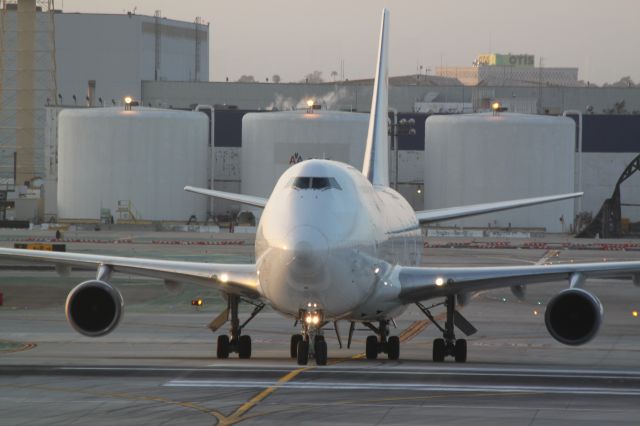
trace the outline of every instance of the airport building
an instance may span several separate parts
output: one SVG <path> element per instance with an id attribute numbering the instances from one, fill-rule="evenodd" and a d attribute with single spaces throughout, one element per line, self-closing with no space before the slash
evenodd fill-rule
<path id="1" fill-rule="evenodd" d="M 209 81 L 209 27 L 198 18 L 192 23 L 163 18 L 158 10 L 155 17 L 128 13 L 119 15 L 68 13 L 55 9 L 52 1 L 30 0 L 4 0 L 0 12 L 0 177 L 5 185 L 22 184 L 33 179 L 43 179 L 45 172 L 45 130 L 47 118 L 46 106 L 95 107 L 121 105 L 125 96 L 141 99 L 141 80 Z"/>
<path id="2" fill-rule="evenodd" d="M 505 54 L 494 53 L 479 55 L 471 67 L 436 67 L 436 74 L 440 76 L 458 79 L 462 84 L 470 86 L 533 86 L 578 87 L 586 85 L 578 80 L 578 68 L 543 67 L 541 59 L 537 68 L 535 64 L 535 56 L 527 54 Z"/>
<path id="3" fill-rule="evenodd" d="M 360 167 L 373 81 L 369 79 L 316 84 L 209 82 L 209 26 L 200 21 L 182 22 L 158 16 L 69 14 L 51 8 L 49 2 L 23 0 L 2 3 L 2 108 L 0 112 L 0 163 L 5 191 L 13 208 L 8 217 L 39 221 L 185 221 L 194 216 L 199 221 L 236 216 L 247 208 L 227 201 L 182 199 L 181 186 L 190 185 L 264 196 L 288 164 L 308 158 L 333 158 Z M 490 55 L 478 58 L 475 83 L 460 75 L 410 75 L 390 78 L 391 138 L 391 181 L 416 210 L 477 202 L 481 192 L 463 191 L 467 186 L 484 185 L 483 202 L 584 189 L 585 196 L 579 203 L 563 205 L 562 210 L 517 217 L 501 214 L 478 222 L 460 221 L 449 225 L 541 228 L 556 231 L 568 231 L 577 212 L 596 213 L 611 194 L 623 170 L 638 155 L 640 135 L 640 87 L 581 87 L 576 68 L 564 69 L 554 81 L 531 55 Z M 640 186 L 629 179 L 622 192 L 628 201 L 622 216 L 640 219 L 632 204 L 640 197 Z M 502 105 L 501 120 L 484 115 L 497 100 Z M 138 170 L 125 153 L 146 152 Z M 490 181 L 518 183 L 520 192 L 512 193 Z M 449 187 L 459 194 L 449 199 L 433 186 Z M 178 160 L 180 149 L 194 161 L 192 168 Z M 448 166 L 440 171 L 435 152 L 446 155 Z M 127 123 L 128 132 L 104 127 L 110 123 Z M 413 120 L 411 132 L 397 126 L 403 120 Z M 465 157 L 460 154 L 482 148 L 478 155 Z M 318 109 L 307 111 L 307 100 L 312 99 Z M 87 163 L 70 171 L 65 164 Z M 123 104 L 125 95 L 133 99 L 129 106 Z M 452 137 L 452 129 L 466 136 Z M 162 197 L 171 205 L 160 207 Z M 510 179 L 514 166 L 519 175 Z M 443 114 L 452 121 L 439 122 Z M 478 145 L 463 145 L 477 139 Z M 556 118 L 566 112 L 570 118 Z"/>

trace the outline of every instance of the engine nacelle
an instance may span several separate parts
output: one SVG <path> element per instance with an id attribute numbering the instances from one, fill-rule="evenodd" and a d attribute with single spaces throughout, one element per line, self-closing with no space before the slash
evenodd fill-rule
<path id="1" fill-rule="evenodd" d="M 580 288 L 573 288 L 562 291 L 551 299 L 547 307 L 545 315 L 545 323 L 548 330 L 552 337 L 563 344 L 576 346 L 584 344 L 594 338 L 598 331 L 603 319 L 603 308 L 600 302 L 594 295 Z"/>
<path id="2" fill-rule="evenodd" d="M 75 287 L 69 294 L 67 298 L 65 310 L 68 321 L 75 330 L 81 334 L 91 337 L 97 337 L 105 335 L 111 332 L 117 326 L 123 315 L 124 305 L 123 299 L 119 291 L 106 282 L 97 280 L 91 280 L 82 283 Z"/>

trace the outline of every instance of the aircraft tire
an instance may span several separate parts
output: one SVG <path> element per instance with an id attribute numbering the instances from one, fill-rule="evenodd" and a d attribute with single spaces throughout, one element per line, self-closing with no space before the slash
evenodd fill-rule
<path id="1" fill-rule="evenodd" d="M 244 359 L 249 359 L 251 356 L 251 340 L 250 336 L 246 335 L 242 335 L 239 339 L 238 344 L 238 350 L 239 358 Z"/>
<path id="2" fill-rule="evenodd" d="M 458 339 L 455 344 L 454 354 L 455 356 L 455 361 L 459 363 L 463 363 L 466 362 L 467 358 L 467 341 L 464 339 Z"/>
<path id="3" fill-rule="evenodd" d="M 369 335 L 366 340 L 366 358 L 370 360 L 374 360 L 377 359 L 378 351 L 378 340 L 377 336 L 373 335 Z"/>
<path id="4" fill-rule="evenodd" d="M 397 360 L 399 359 L 400 349 L 400 344 L 399 337 L 397 336 L 392 336 L 388 338 L 387 347 L 387 351 L 388 359 L 391 360 Z"/>
<path id="5" fill-rule="evenodd" d="M 440 338 L 433 340 L 433 361 L 436 362 L 443 362 L 445 357 L 445 344 L 444 339 Z"/>
<path id="6" fill-rule="evenodd" d="M 293 360 L 297 358 L 297 353 L 298 343 L 303 340 L 302 335 L 298 334 L 295 334 L 291 336 L 290 349 L 290 356 Z"/>
<path id="7" fill-rule="evenodd" d="M 324 340 L 320 340 L 315 343 L 315 354 L 316 364 L 320 366 L 323 366 L 327 364 L 327 345 L 325 341 Z"/>
<path id="8" fill-rule="evenodd" d="M 220 359 L 225 359 L 229 357 L 230 347 L 229 337 L 226 335 L 219 335 L 217 341 L 217 358 Z"/>
<path id="9" fill-rule="evenodd" d="M 307 365 L 309 356 L 309 343 L 303 340 L 302 340 L 298 342 L 297 351 L 297 361 L 298 365 Z"/>

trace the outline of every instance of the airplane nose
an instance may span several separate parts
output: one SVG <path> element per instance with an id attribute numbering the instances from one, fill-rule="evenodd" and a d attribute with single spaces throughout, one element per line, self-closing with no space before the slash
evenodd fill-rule
<path id="1" fill-rule="evenodd" d="M 317 275 L 323 271 L 328 255 L 328 243 L 326 238 L 321 231 L 314 227 L 310 226 L 300 226 L 292 230 L 287 237 L 287 262 L 292 278 L 297 280 Z"/>

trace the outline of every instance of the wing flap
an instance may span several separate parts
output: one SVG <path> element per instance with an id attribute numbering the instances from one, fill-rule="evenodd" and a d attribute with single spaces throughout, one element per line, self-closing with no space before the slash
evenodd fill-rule
<path id="1" fill-rule="evenodd" d="M 515 266 L 503 267 L 451 267 L 435 268 L 425 267 L 402 267 L 399 276 L 401 289 L 399 297 L 406 303 L 411 303 L 432 298 L 499 288 L 565 280 L 569 280 L 572 274 L 580 273 L 587 277 L 594 277 L 628 279 L 633 279 L 640 274 L 640 261 L 630 262 L 612 262 L 569 264 Z"/>
<path id="2" fill-rule="evenodd" d="M 42 262 L 52 264 L 58 267 L 89 267 L 96 268 L 102 265 L 110 266 L 113 271 L 173 281 L 195 283 L 203 286 L 214 287 L 226 293 L 241 295 L 246 297 L 255 298 L 261 297 L 257 278 L 255 264 L 221 264 L 198 262 L 192 262 L 96 255 L 88 254 L 40 251 L 4 248 L 0 248 L 0 258 L 33 262 Z"/>
<path id="3" fill-rule="evenodd" d="M 563 194 L 550 196 L 529 198 L 498 202 L 486 203 L 464 206 L 422 211 L 416 212 L 416 216 L 419 222 L 423 224 L 461 218 L 522 207 L 547 203 L 580 197 L 584 194 L 580 192 L 576 193 Z"/>

